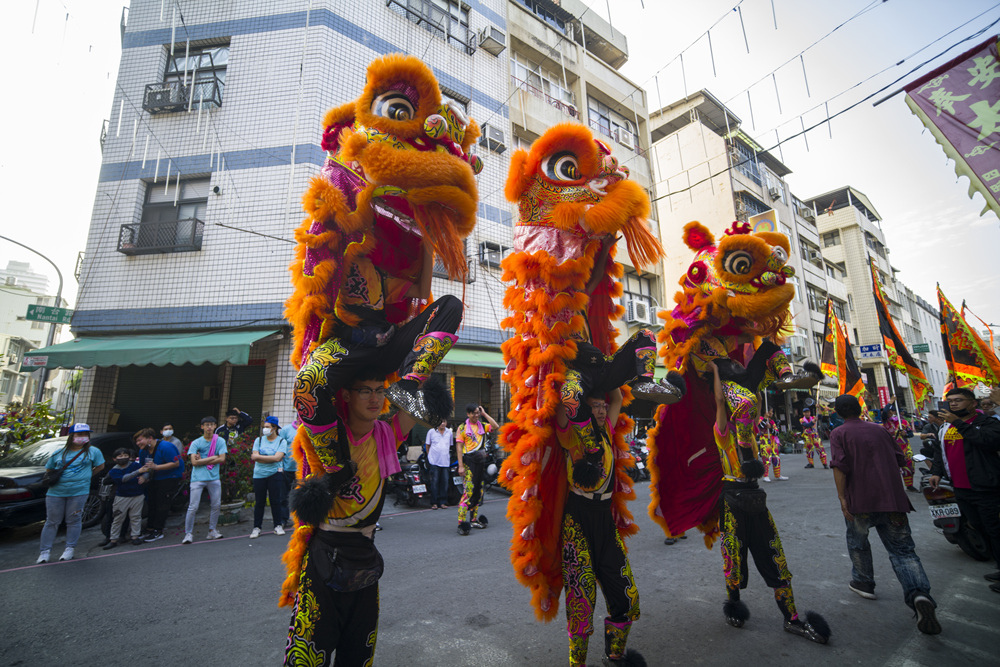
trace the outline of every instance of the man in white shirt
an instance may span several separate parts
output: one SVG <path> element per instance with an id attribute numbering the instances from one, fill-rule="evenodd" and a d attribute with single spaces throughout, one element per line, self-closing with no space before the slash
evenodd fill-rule
<path id="1" fill-rule="evenodd" d="M 425 442 L 428 462 L 430 469 L 431 509 L 448 508 L 447 500 L 449 485 L 449 475 L 451 459 L 451 449 L 453 442 L 453 430 L 447 426 L 447 420 L 442 419 L 437 428 L 428 431 Z"/>

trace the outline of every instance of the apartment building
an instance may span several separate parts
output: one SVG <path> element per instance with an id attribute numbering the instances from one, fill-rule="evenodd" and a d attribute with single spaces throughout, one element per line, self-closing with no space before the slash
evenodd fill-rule
<path id="1" fill-rule="evenodd" d="M 653 146 L 651 156 L 661 233 L 668 252 L 665 270 L 670 295 L 674 293 L 676 281 L 684 275 L 694 255 L 681 241 L 684 224 L 697 219 L 718 236 L 736 220 L 749 221 L 756 228 L 781 232 L 788 237 L 792 251 L 790 261 L 795 270 L 796 295 L 791 305 L 795 332 L 787 341 L 786 350 L 794 364 L 821 358 L 827 298 L 832 298 L 837 315 L 849 326 L 851 321 L 843 262 L 825 259 L 820 247 L 820 232 L 813 209 L 792 193 L 785 179 L 792 171 L 774 154 L 763 149 L 741 129 L 741 120 L 707 90 L 701 90 L 649 114 Z"/>
<path id="2" fill-rule="evenodd" d="M 467 308 L 459 342 L 439 368 L 452 388 L 457 405 L 481 402 L 494 416 L 507 412 L 507 391 L 500 379 L 503 307 L 499 263 L 512 241 L 513 209 L 502 197 L 511 149 L 538 136 L 548 125 L 567 120 L 594 125 L 645 188 L 651 183 L 645 152 L 645 95 L 616 72 L 628 56 L 625 38 L 575 0 L 389 0 L 377 3 L 346 3 L 335 0 L 278 0 L 268 3 L 169 2 L 133 0 L 122 34 L 122 55 L 115 94 L 102 132 L 103 159 L 81 275 L 79 300 L 71 326 L 79 341 L 72 349 L 49 350 L 49 365 L 85 366 L 76 416 L 96 428 L 128 430 L 169 421 L 185 432 L 203 417 L 236 405 L 258 419 L 267 412 L 287 421 L 293 417 L 290 331 L 281 311 L 290 290 L 288 268 L 293 256 L 292 233 L 302 219 L 300 196 L 322 165 L 321 120 L 326 110 L 356 98 L 363 88 L 365 68 L 372 59 L 394 51 L 416 55 L 432 66 L 444 96 L 460 105 L 484 127 L 477 151 L 485 166 L 478 178 L 480 205 L 476 229 L 465 245 L 471 272 L 465 285 L 435 273 L 433 293 L 463 296 Z M 653 300 L 662 280 L 633 270 L 625 285 L 629 294 Z M 651 308 L 633 307 L 635 324 L 651 320 Z"/>

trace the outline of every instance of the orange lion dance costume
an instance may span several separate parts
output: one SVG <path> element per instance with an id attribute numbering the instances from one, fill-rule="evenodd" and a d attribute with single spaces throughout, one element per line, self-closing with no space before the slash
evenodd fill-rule
<path id="1" fill-rule="evenodd" d="M 300 425 L 293 447 L 300 481 L 289 500 L 297 525 L 284 558 L 288 571 L 279 605 L 294 605 L 285 664 L 326 665 L 335 653 L 338 664 L 370 664 L 374 652 L 378 614 L 378 581 L 383 566 L 372 537 L 386 494 L 385 479 L 400 468 L 394 450 L 406 435 L 397 416 L 391 424 L 376 420 L 369 435 L 353 434 L 345 424 L 356 416 L 347 409 L 348 400 L 379 400 L 382 395 L 416 421 L 435 425 L 452 412 L 451 398 L 443 386 L 426 381 L 456 340 L 464 306 L 453 295 L 430 301 L 431 271 L 435 254 L 453 278 L 467 272 L 462 240 L 473 230 L 478 203 L 475 176 L 483 165 L 467 152 L 479 134 L 478 126 L 453 105 L 443 103 L 436 79 L 427 66 L 413 56 L 389 55 L 370 64 L 362 96 L 326 113 L 322 145 L 329 157 L 302 199 L 308 216 L 296 233 L 296 259 L 291 267 L 294 292 L 286 304 L 286 316 L 294 327 L 293 365 L 299 370 L 294 385 L 294 401 Z M 388 389 L 373 390 L 369 383 L 389 379 Z"/>
<path id="2" fill-rule="evenodd" d="M 659 407 L 647 438 L 651 484 L 650 515 L 671 538 L 697 526 L 704 534 L 709 549 L 720 536 L 728 597 L 723 610 L 728 623 L 742 628 L 750 614 L 739 592 L 747 586 L 748 550 L 784 615 L 784 630 L 823 644 L 831 634 L 823 617 L 810 611 L 805 622 L 798 618 L 783 548 L 757 480 L 764 474 L 756 438 L 761 391 L 771 384 L 784 388 L 813 386 L 822 378 L 818 366 L 806 364 L 806 372 L 795 373 L 778 345 L 769 338 L 778 337 L 790 320 L 789 304 L 794 297 L 794 286 L 787 281 L 795 272 L 788 264 L 789 244 L 785 235 L 771 232 L 751 233 L 749 223 L 734 222 L 718 242 L 705 226 L 693 221 L 684 228 L 684 241 L 697 255 L 680 282 L 673 311 L 660 313 L 666 324 L 658 336 L 666 366 L 685 374 L 688 392 L 678 405 Z"/>
<path id="3" fill-rule="evenodd" d="M 501 346 L 507 363 L 505 379 L 512 387 L 511 421 L 503 426 L 500 437 L 510 452 L 499 478 L 512 492 L 507 514 L 514 526 L 510 557 L 518 580 L 530 589 L 537 617 L 548 622 L 558 613 L 560 591 L 566 587 L 571 664 L 585 663 L 598 582 L 610 606 L 605 624 L 605 653 L 613 660 L 623 660 L 629 627 L 638 614 L 638 598 L 621 538 L 638 531 L 625 502 L 636 497 L 625 469 L 631 458 L 623 437 L 634 425 L 626 415 L 609 422 L 604 409 L 614 416 L 633 393 L 658 401 L 678 400 L 679 388 L 652 382 L 656 347 L 650 331 L 638 332 L 618 351 L 614 322 L 625 310 L 611 300 L 621 295 L 622 266 L 614 261 L 616 235 L 623 234 L 632 261 L 638 268 L 653 263 L 663 252 L 643 221 L 650 209 L 646 194 L 583 124 L 561 124 L 550 129 L 526 151 L 520 150 L 513 155 L 506 187 L 506 197 L 519 205 L 519 218 L 514 231 L 514 250 L 502 263 L 504 281 L 511 282 L 503 302 L 511 314 L 502 324 L 515 334 Z M 600 541 L 622 574 L 612 582 L 596 572 L 603 563 L 591 562 L 587 539 Z"/>

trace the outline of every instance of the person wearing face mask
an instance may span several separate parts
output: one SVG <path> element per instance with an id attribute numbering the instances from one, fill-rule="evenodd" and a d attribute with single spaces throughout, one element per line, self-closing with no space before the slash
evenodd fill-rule
<path id="1" fill-rule="evenodd" d="M 183 451 L 183 442 L 175 436 L 173 427 L 171 423 L 165 423 L 161 429 L 161 436 L 163 441 L 170 442 L 178 448 L 178 451 Z"/>
<path id="2" fill-rule="evenodd" d="M 264 514 L 265 504 L 269 499 L 275 535 L 284 535 L 282 502 L 284 479 L 281 467 L 283 458 L 290 453 L 288 443 L 278 435 L 279 421 L 276 416 L 269 416 L 262 427 L 260 436 L 254 443 L 251 458 L 255 463 L 253 473 L 253 487 L 255 498 L 254 527 L 249 537 L 253 539 L 260 536 Z"/>
<path id="3" fill-rule="evenodd" d="M 222 491 L 220 476 L 221 465 L 225 463 L 227 451 L 226 439 L 216 434 L 216 422 L 214 417 L 208 416 L 201 419 L 202 436 L 192 442 L 188 450 L 188 456 L 192 467 L 189 500 L 185 523 L 185 535 L 181 544 L 192 544 L 195 518 L 204 490 L 208 489 L 210 502 L 209 530 L 206 539 L 213 540 L 223 537 L 216 529 L 221 507 Z"/>
<path id="4" fill-rule="evenodd" d="M 109 550 L 118 546 L 124 523 L 128 519 L 133 545 L 141 545 L 141 514 L 145 498 L 145 485 L 148 481 L 148 474 L 142 474 L 132 449 L 119 447 L 114 453 L 115 466 L 109 471 L 108 476 L 116 486 L 112 510 L 113 519 L 108 533 L 109 541 L 103 548 Z"/>
<path id="5" fill-rule="evenodd" d="M 90 492 L 91 478 L 103 470 L 105 462 L 103 455 L 97 447 L 90 447 L 90 427 L 84 423 L 76 423 L 71 427 L 66 446 L 52 455 L 46 463 L 46 469 L 61 472 L 58 482 L 49 487 L 46 496 L 46 520 L 40 537 L 40 553 L 36 563 L 47 563 L 50 558 L 50 552 L 60 524 L 65 520 L 66 526 L 66 547 L 59 560 L 69 560 L 73 558 L 76 545 L 82 530 L 82 515 L 85 502 Z"/>
<path id="6" fill-rule="evenodd" d="M 985 576 L 992 590 L 1000 594 L 1000 455 L 1000 421 L 976 410 L 977 401 L 973 392 L 966 388 L 954 388 L 945 395 L 950 409 L 938 412 L 948 426 L 943 429 L 942 447 L 936 454 L 929 481 L 932 488 L 936 489 L 942 476 L 950 477 L 958 503 L 964 516 L 989 539 L 998 570 Z"/>

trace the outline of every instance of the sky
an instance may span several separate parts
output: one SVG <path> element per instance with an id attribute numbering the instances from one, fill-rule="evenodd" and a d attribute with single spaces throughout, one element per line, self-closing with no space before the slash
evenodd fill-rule
<path id="1" fill-rule="evenodd" d="M 697 3 L 668 0 L 584 0 L 592 11 L 628 37 L 629 60 L 620 71 L 647 92 L 651 109 L 678 99 L 687 94 L 705 87 L 743 119 L 745 130 L 767 149 L 790 134 L 820 121 L 840 111 L 942 52 L 947 52 L 887 89 L 885 95 L 1000 31 L 1000 23 L 980 38 L 948 48 L 1000 18 L 1000 5 L 988 0 L 772 0 L 755 0 L 740 3 L 748 53 L 735 0 L 701 0 Z M 64 278 L 63 295 L 74 305 L 77 288 L 72 269 L 86 241 L 101 158 L 99 138 L 103 119 L 113 119 L 111 103 L 121 50 L 119 29 L 123 0 L 15 0 L 3 3 L 0 42 L 8 67 L 8 103 L 0 134 L 0 194 L 7 203 L 0 233 L 42 252 L 59 266 Z M 808 133 L 808 151 L 801 136 L 773 151 L 794 172 L 787 177 L 793 193 L 802 200 L 849 184 L 867 195 L 878 211 L 899 279 L 932 304 L 936 304 L 935 282 L 956 305 L 965 299 L 970 309 L 989 323 L 1000 323 L 1000 222 L 991 211 L 980 217 L 985 200 L 978 194 L 970 200 L 967 179 L 957 180 L 953 165 L 898 95 L 874 108 L 868 101 Z M 10 260 L 27 261 L 56 285 L 55 271 L 40 257 L 0 239 L 0 267 Z M 705 33 L 710 28 L 713 49 L 710 54 Z M 753 110 L 752 117 L 746 100 L 748 87 Z M 965 27 L 943 36 L 981 13 Z M 678 56 L 684 52 L 683 78 Z"/>

